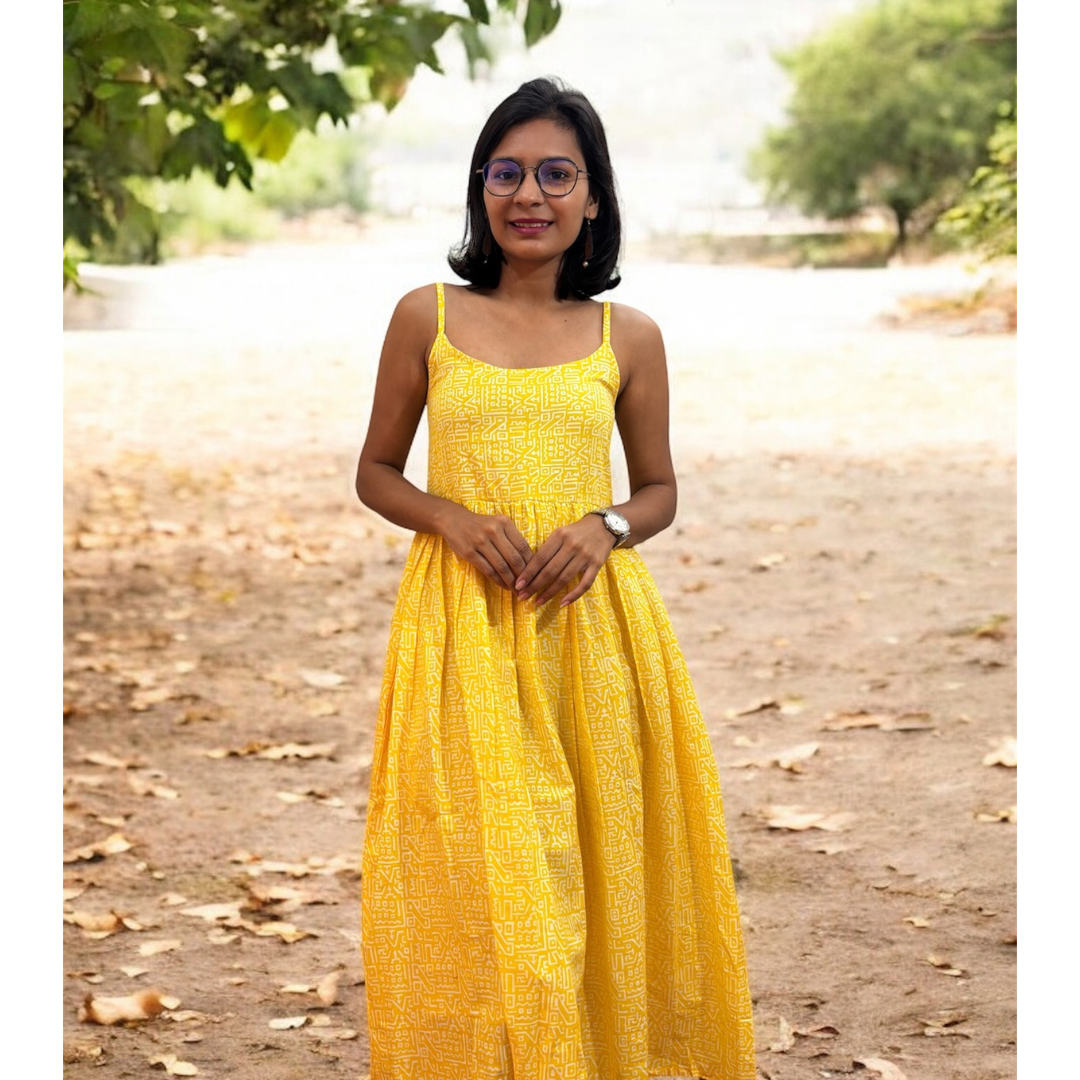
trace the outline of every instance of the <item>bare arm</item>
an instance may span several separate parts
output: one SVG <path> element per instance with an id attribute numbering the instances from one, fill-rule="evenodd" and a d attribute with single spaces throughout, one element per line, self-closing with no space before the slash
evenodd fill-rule
<path id="1" fill-rule="evenodd" d="M 433 290 L 429 287 L 411 291 L 398 303 L 390 322 L 381 354 L 368 431 L 357 466 L 356 490 L 361 502 L 391 522 L 414 531 L 442 535 L 457 555 L 471 563 L 493 580 L 509 589 L 531 553 L 528 543 L 507 517 L 475 514 L 455 502 L 422 491 L 404 477 L 404 469 L 427 398 L 427 356 L 437 332 L 437 312 Z"/>
<path id="2" fill-rule="evenodd" d="M 625 451 L 631 492 L 630 499 L 614 508 L 625 516 L 630 526 L 629 547 L 643 541 L 666 528 L 674 519 L 677 496 L 676 480 L 670 453 L 668 418 L 668 386 L 665 351 L 660 330 L 652 320 L 636 310 L 620 305 L 612 322 L 612 347 L 620 361 L 623 383 L 616 405 L 616 418 Z M 552 533 L 532 557 L 515 585 L 520 598 L 535 596 L 538 605 L 547 601 L 575 578 L 580 579 L 561 601 L 562 606 L 574 602 L 591 586 L 615 542 L 598 515 L 591 514 Z"/>

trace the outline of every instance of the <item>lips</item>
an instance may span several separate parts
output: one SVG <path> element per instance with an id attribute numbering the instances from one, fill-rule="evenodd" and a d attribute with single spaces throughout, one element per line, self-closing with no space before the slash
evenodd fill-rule
<path id="1" fill-rule="evenodd" d="M 542 232 L 553 223 L 551 221 L 539 219 L 519 219 L 508 222 L 508 224 L 517 231 L 523 233 L 530 233 L 534 234 Z"/>

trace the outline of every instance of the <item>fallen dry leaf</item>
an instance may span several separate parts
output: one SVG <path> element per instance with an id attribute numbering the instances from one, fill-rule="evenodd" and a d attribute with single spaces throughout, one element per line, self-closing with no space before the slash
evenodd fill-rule
<path id="1" fill-rule="evenodd" d="M 96 913 L 83 911 L 64 912 L 63 918 L 64 922 L 75 925 L 87 932 L 87 936 L 99 939 L 109 936 L 124 928 L 123 918 L 115 912 Z"/>
<path id="2" fill-rule="evenodd" d="M 231 902 L 202 905 L 182 909 L 179 913 L 186 916 L 200 918 L 210 921 L 238 918 L 241 908 L 246 904 L 244 899 Z"/>
<path id="3" fill-rule="evenodd" d="M 104 1055 L 104 1049 L 100 1044 L 83 1042 L 77 1043 L 65 1044 L 63 1054 L 64 1064 L 74 1064 L 87 1061 L 97 1061 Z"/>
<path id="4" fill-rule="evenodd" d="M 845 851 L 852 850 L 852 845 L 835 841 L 822 841 L 813 846 L 812 851 L 830 856 L 838 854 Z"/>
<path id="5" fill-rule="evenodd" d="M 157 783 L 152 779 L 134 774 L 128 776 L 129 785 L 135 794 L 141 796 L 151 796 L 170 800 L 179 798 L 179 792 L 172 788 Z"/>
<path id="6" fill-rule="evenodd" d="M 966 632 L 975 637 L 1003 640 L 1006 635 L 1002 627 L 1010 620 L 1008 615 L 995 613 L 981 623 L 969 628 Z"/>
<path id="7" fill-rule="evenodd" d="M 741 716 L 751 715 L 760 712 L 772 711 L 774 710 L 779 711 L 783 708 L 780 701 L 774 698 L 762 698 L 755 701 L 749 705 L 739 709 L 732 709 L 726 710 L 725 714 L 726 718 L 731 719 Z"/>
<path id="8" fill-rule="evenodd" d="M 178 697 L 187 695 L 173 687 L 167 686 L 161 686 L 140 690 L 132 694 L 128 707 L 133 711 L 139 712 L 146 711 L 155 705 L 163 703 Z"/>
<path id="9" fill-rule="evenodd" d="M 931 924 L 929 920 L 924 917 L 918 916 L 908 916 L 903 919 L 904 922 L 908 923 L 917 928 L 928 928 Z"/>
<path id="10" fill-rule="evenodd" d="M 106 752 L 94 751 L 84 755 L 82 761 L 108 768 L 127 769 L 141 767 L 143 763 L 134 758 L 122 759 Z"/>
<path id="11" fill-rule="evenodd" d="M 310 669 L 301 669 L 299 673 L 303 682 L 309 686 L 319 689 L 333 689 L 347 682 L 347 677 L 336 672 Z"/>
<path id="12" fill-rule="evenodd" d="M 802 763 L 808 760 L 816 754 L 819 748 L 819 744 L 815 742 L 801 744 L 781 752 L 771 760 L 782 769 L 794 772 L 803 772 Z"/>
<path id="13" fill-rule="evenodd" d="M 768 1049 L 773 1053 L 785 1053 L 793 1048 L 795 1044 L 795 1034 L 793 1029 L 789 1022 L 783 1017 L 778 1017 L 778 1039 L 770 1045 Z"/>
<path id="14" fill-rule="evenodd" d="M 207 932 L 207 938 L 210 943 L 216 945 L 227 945 L 239 939 L 240 935 L 236 933 L 230 933 L 222 927 L 218 926 Z"/>
<path id="15" fill-rule="evenodd" d="M 769 828 L 796 831 L 804 831 L 810 829 L 819 829 L 829 831 L 840 831 L 847 827 L 853 817 L 851 813 L 841 812 L 825 813 L 804 811 L 797 806 L 779 805 L 770 805 L 762 808 L 759 815 Z"/>
<path id="16" fill-rule="evenodd" d="M 136 966 L 122 966 L 118 969 L 129 978 L 137 978 L 148 973 L 150 969 Z"/>
<path id="17" fill-rule="evenodd" d="M 139 955 L 143 957 L 148 957 L 171 951 L 174 951 L 182 948 L 182 943 L 180 940 L 171 939 L 167 940 L 158 940 L 143 942 L 139 947 Z"/>
<path id="18" fill-rule="evenodd" d="M 319 1028 L 311 1027 L 306 1030 L 306 1034 L 310 1037 L 329 1040 L 352 1040 L 358 1038 L 358 1033 L 355 1029 L 347 1028 Z"/>
<path id="19" fill-rule="evenodd" d="M 268 760 L 279 760 L 292 757 L 303 759 L 310 759 L 318 757 L 332 757 L 336 747 L 333 743 L 314 744 L 290 742 L 282 745 L 268 747 L 257 752 L 258 757 Z"/>
<path id="20" fill-rule="evenodd" d="M 906 1076 L 898 1066 L 884 1059 L 874 1058 L 867 1058 L 863 1059 L 855 1059 L 853 1063 L 856 1067 L 861 1067 L 878 1073 L 885 1080 L 907 1080 Z"/>
<path id="21" fill-rule="evenodd" d="M 807 1038 L 826 1039 L 836 1038 L 840 1034 L 839 1029 L 832 1025 L 819 1025 L 814 1027 L 806 1029 L 795 1029 L 794 1034 L 799 1037 Z"/>
<path id="22" fill-rule="evenodd" d="M 354 853 L 327 858 L 312 856 L 304 863 L 295 863 L 263 859 L 259 856 L 245 851 L 239 851 L 230 856 L 230 861 L 241 864 L 245 873 L 254 878 L 264 873 L 279 873 L 298 878 L 310 875 L 329 875 L 341 873 L 360 873 L 360 857 Z"/>
<path id="23" fill-rule="evenodd" d="M 279 791 L 275 793 L 277 798 L 284 802 L 291 804 L 308 801 L 313 801 L 319 804 L 336 808 L 341 808 L 345 806 L 345 802 L 341 797 L 333 795 L 323 790 L 309 788 L 309 789 L 289 791 Z"/>
<path id="24" fill-rule="evenodd" d="M 976 821 L 984 823 L 992 823 L 1005 822 L 1015 824 L 1017 823 L 1017 806 L 1015 805 L 993 812 L 978 812 L 974 815 Z"/>
<path id="25" fill-rule="evenodd" d="M 78 1019 L 83 1022 L 106 1025 L 145 1020 L 158 1015 L 168 1009 L 175 1009 L 180 1003 L 180 999 L 165 995 L 157 988 L 149 988 L 124 997 L 98 997 L 88 994 L 78 1012 Z"/>
<path id="26" fill-rule="evenodd" d="M 932 954 L 925 958 L 927 962 L 942 974 L 954 977 L 961 977 L 966 974 L 965 970 L 957 968 L 952 965 L 951 961 L 943 957 Z"/>
<path id="27" fill-rule="evenodd" d="M 931 1019 L 920 1019 L 919 1022 L 922 1027 L 921 1033 L 928 1037 L 956 1036 L 966 1038 L 972 1037 L 969 1033 L 958 1030 L 957 1026 L 965 1022 L 969 1018 L 968 1014 L 960 1012 L 950 1012 Z"/>
<path id="28" fill-rule="evenodd" d="M 162 1066 L 167 1074 L 177 1076 L 195 1076 L 200 1072 L 195 1065 L 189 1062 L 179 1060 L 175 1054 L 163 1054 L 149 1058 L 148 1063 L 152 1066 Z"/>
<path id="29" fill-rule="evenodd" d="M 337 999 L 339 982 L 342 972 L 339 969 L 325 976 L 319 983 L 316 989 L 316 995 L 323 1004 L 329 1006 L 335 1004 Z"/>
<path id="30" fill-rule="evenodd" d="M 64 854 L 62 862 L 67 863 L 81 861 L 95 861 L 109 855 L 118 854 L 130 850 L 133 845 L 120 832 L 115 832 L 101 841 L 80 847 Z"/>
<path id="31" fill-rule="evenodd" d="M 298 1028 L 303 1026 L 308 1023 L 309 1017 L 305 1015 L 299 1016 L 270 1019 L 268 1025 L 271 1029 L 278 1030 L 285 1030 Z"/>
<path id="32" fill-rule="evenodd" d="M 1007 736 L 999 739 L 994 750 L 985 755 L 981 763 L 986 766 L 1000 765 L 1009 768 L 1017 768 L 1017 739 L 1013 736 Z"/>
<path id="33" fill-rule="evenodd" d="M 911 731 L 932 730 L 935 726 L 932 722 L 930 714 L 925 712 L 904 712 L 900 713 L 874 712 L 866 710 L 856 710 L 848 712 L 827 713 L 821 726 L 822 730 L 837 731 L 866 728 L 877 728 L 883 731 Z"/>
<path id="34" fill-rule="evenodd" d="M 768 570 L 787 561 L 787 557 L 784 553 L 778 552 L 774 552 L 765 555 L 757 559 L 750 569 L 759 572 Z"/>
<path id="35" fill-rule="evenodd" d="M 243 921 L 243 927 L 259 937 L 277 937 L 287 943 L 291 944 L 310 936 L 319 936 L 313 932 L 303 930 L 290 923 L 282 922 L 254 923 Z"/>
<path id="36" fill-rule="evenodd" d="M 313 744 L 292 742 L 278 745 L 272 745 L 259 742 L 252 742 L 241 748 L 216 748 L 205 752 L 206 756 L 216 760 L 234 756 L 239 757 L 254 756 L 267 760 L 281 760 L 288 758 L 312 759 L 318 757 L 332 758 L 337 746 L 332 743 Z"/>
<path id="37" fill-rule="evenodd" d="M 196 1022 L 201 1023 L 212 1022 L 216 1023 L 220 1022 L 221 1018 L 212 1016 L 197 1010 L 188 1009 L 184 1010 L 171 1010 L 165 1014 L 165 1018 L 172 1022 L 177 1023 Z"/>

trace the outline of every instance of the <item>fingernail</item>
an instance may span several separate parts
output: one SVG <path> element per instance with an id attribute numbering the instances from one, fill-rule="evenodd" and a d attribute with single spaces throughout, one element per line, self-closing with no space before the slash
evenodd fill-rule
<path id="1" fill-rule="evenodd" d="M 518 590 L 523 589 L 525 583 L 524 578 L 520 578 L 515 584 L 515 586 Z"/>

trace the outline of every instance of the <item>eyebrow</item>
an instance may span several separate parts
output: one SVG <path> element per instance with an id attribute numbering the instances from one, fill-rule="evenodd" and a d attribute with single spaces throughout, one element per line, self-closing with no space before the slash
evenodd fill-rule
<path id="1" fill-rule="evenodd" d="M 576 159 L 567 154 L 552 154 L 540 158 L 536 164 L 540 164 L 547 161 L 560 160 L 570 161 L 576 165 L 577 163 Z M 509 155 L 498 155 L 488 160 L 495 161 L 510 161 L 519 165 L 524 165 L 523 159 Z"/>

